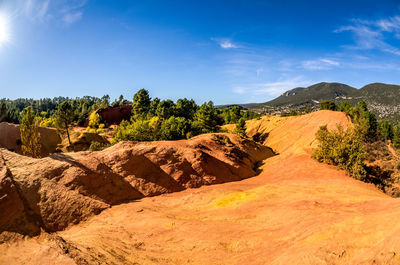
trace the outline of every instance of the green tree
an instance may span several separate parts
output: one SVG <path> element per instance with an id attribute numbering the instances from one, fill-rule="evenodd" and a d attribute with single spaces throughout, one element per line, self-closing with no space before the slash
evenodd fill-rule
<path id="1" fill-rule="evenodd" d="M 120 95 L 117 101 L 116 99 L 112 104 L 112 107 L 118 107 L 123 105 L 124 103 L 124 99 L 123 95 Z"/>
<path id="2" fill-rule="evenodd" d="M 194 126 L 198 128 L 201 133 L 206 133 L 215 132 L 217 129 L 217 118 L 218 120 L 217 114 L 212 101 L 207 102 L 209 103 L 204 103 L 197 111 L 195 114 L 194 121 Z"/>
<path id="3" fill-rule="evenodd" d="M 374 114 L 367 110 L 363 110 L 365 109 L 360 107 L 358 117 L 355 121 L 355 125 L 357 133 L 364 141 L 372 141 L 376 140 L 378 128 L 378 123 Z"/>
<path id="4" fill-rule="evenodd" d="M 70 135 L 69 130 L 69 126 L 72 122 L 74 118 L 71 104 L 67 101 L 64 101 L 59 105 L 57 110 L 55 114 L 56 124 L 57 128 L 62 131 L 66 132 L 69 143 L 71 145 Z"/>
<path id="5" fill-rule="evenodd" d="M 328 100 L 326 100 L 320 103 L 320 109 L 323 110 L 330 110 L 335 111 L 337 108 L 336 104 L 332 101 Z"/>
<path id="6" fill-rule="evenodd" d="M 175 105 L 173 101 L 171 100 L 162 100 L 158 105 L 156 111 L 156 116 L 160 118 L 161 119 L 166 120 L 170 117 L 174 115 L 175 109 Z"/>
<path id="7" fill-rule="evenodd" d="M 352 107 L 348 101 L 344 101 L 341 104 L 340 106 L 339 104 L 338 111 L 340 111 L 348 113 Z"/>
<path id="8" fill-rule="evenodd" d="M 393 130 L 393 145 L 397 148 L 399 149 L 400 147 L 400 124 L 399 124 L 395 126 Z"/>
<path id="9" fill-rule="evenodd" d="M 101 99 L 101 108 L 106 108 L 110 106 L 110 96 L 108 95 L 104 95 Z"/>
<path id="10" fill-rule="evenodd" d="M 224 120 L 225 124 L 229 124 L 233 123 L 230 121 L 232 120 L 231 116 L 231 112 L 228 110 L 227 109 L 224 113 Z"/>
<path id="11" fill-rule="evenodd" d="M 160 99 L 156 97 L 156 98 L 153 99 L 150 104 L 150 108 L 149 113 L 151 117 L 156 116 L 157 108 L 160 102 Z"/>
<path id="12" fill-rule="evenodd" d="M 359 100 L 358 107 L 363 111 L 368 111 L 367 105 L 365 101 L 361 100 L 360 102 Z"/>
<path id="13" fill-rule="evenodd" d="M 136 119 L 145 118 L 147 115 L 150 109 L 151 100 L 148 91 L 144 89 L 140 89 L 134 96 L 132 105 L 133 109 L 132 110 L 133 118 Z"/>
<path id="14" fill-rule="evenodd" d="M 7 107 L 4 101 L 1 101 L 0 104 L 0 122 L 6 121 L 8 117 L 8 112 Z"/>
<path id="15" fill-rule="evenodd" d="M 196 111 L 197 111 L 198 107 L 194 100 L 193 99 L 189 100 L 185 98 L 183 99 L 178 99 L 175 108 L 175 115 L 179 117 L 183 117 L 187 119 L 188 120 L 192 120 Z"/>
<path id="16" fill-rule="evenodd" d="M 233 123 L 237 123 L 242 116 L 241 114 L 241 110 L 240 110 L 239 106 L 234 106 L 230 109 L 229 113 L 230 111 L 230 119 L 231 117 L 230 122 Z"/>
<path id="17" fill-rule="evenodd" d="M 244 118 L 240 118 L 236 124 L 235 131 L 238 135 L 242 137 L 246 137 L 247 136 L 246 133 L 246 123 Z"/>
<path id="18" fill-rule="evenodd" d="M 382 138 L 386 140 L 392 140 L 393 138 L 393 127 L 391 123 L 386 120 L 385 120 L 381 122 L 380 121 L 379 127 L 379 131 Z"/>
<path id="19" fill-rule="evenodd" d="M 23 116 L 21 121 L 20 128 L 22 148 L 22 153 L 27 156 L 30 156 L 36 158 L 40 157 L 41 151 L 40 134 L 38 129 L 39 125 L 38 126 L 39 121 L 33 114 L 31 105 L 23 110 Z"/>
<path id="20" fill-rule="evenodd" d="M 166 140 L 173 140 L 184 139 L 189 130 L 189 124 L 187 120 L 183 117 L 176 117 L 172 116 L 162 124 L 161 129 L 161 139 Z"/>

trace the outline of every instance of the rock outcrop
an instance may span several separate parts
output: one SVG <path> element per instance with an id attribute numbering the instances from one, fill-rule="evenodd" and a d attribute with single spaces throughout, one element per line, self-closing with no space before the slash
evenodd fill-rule
<path id="1" fill-rule="evenodd" d="M 19 153 L 21 152 L 21 145 L 20 126 L 16 124 L 12 124 L 4 122 L 0 123 L 0 147 Z M 57 147 L 61 142 L 62 140 L 58 133 L 56 129 L 52 128 L 43 127 L 39 127 L 39 132 L 41 136 L 41 146 L 42 144 L 41 155 L 45 156 L 56 151 Z"/>
<path id="2" fill-rule="evenodd" d="M 60 231 L 70 224 L 76 223 L 113 205 L 141 198 L 179 191 L 189 188 L 196 188 L 201 186 L 240 180 L 254 176 L 256 172 L 256 163 L 274 155 L 271 149 L 256 143 L 231 134 L 210 134 L 198 136 L 189 140 L 157 142 L 123 142 L 99 152 L 86 152 L 54 154 L 42 159 L 35 159 L 19 155 L 0 148 L 0 173 L 0 211 L 8 212 L 0 217 L 0 232 L 13 232 L 27 235 L 37 234 L 42 229 L 48 232 Z"/>
<path id="3" fill-rule="evenodd" d="M 47 156 L 50 154 L 63 151 L 63 152 L 72 151 L 79 151 L 88 150 L 92 142 L 96 142 L 104 144 L 108 144 L 109 143 L 106 137 L 91 132 L 70 130 L 70 134 L 71 144 L 69 144 L 67 137 L 59 134 L 56 128 L 39 127 L 39 131 L 41 138 L 40 142 L 41 144 L 41 156 Z M 13 124 L 2 122 L 0 125 L 0 147 L 17 153 L 21 153 L 21 145 L 20 126 L 17 124 Z"/>

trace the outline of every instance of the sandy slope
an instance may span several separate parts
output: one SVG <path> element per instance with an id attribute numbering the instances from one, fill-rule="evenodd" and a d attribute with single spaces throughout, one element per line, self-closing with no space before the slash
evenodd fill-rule
<path id="1" fill-rule="evenodd" d="M 327 124 L 332 128 L 340 120 L 346 127 L 348 122 L 343 113 L 324 111 L 299 117 L 281 118 L 266 118 L 248 123 L 249 133 L 254 133 L 255 127 L 260 131 L 269 133 L 266 143 L 281 154 L 265 160 L 261 175 L 241 181 L 202 187 L 140 200 L 115 206 L 84 222 L 58 233 L 0 245 L 0 264 L 10 264 L 155 264 L 400 264 L 400 221 L 400 201 L 387 196 L 370 185 L 351 179 L 344 172 L 333 167 L 318 163 L 310 158 L 310 148 L 313 144 L 315 132 L 320 125 Z"/>
<path id="2" fill-rule="evenodd" d="M 240 180 L 255 176 L 258 163 L 274 155 L 271 149 L 265 146 L 232 134 L 204 134 L 188 140 L 156 142 L 122 142 L 99 152 L 82 152 L 63 154 L 53 154 L 46 158 L 38 159 L 23 156 L 0 148 L 0 212 L 6 213 L 0 216 L 0 243 L 22 235 L 38 235 L 40 231 L 53 232 L 63 230 L 71 224 L 75 224 L 112 206 L 145 197 L 180 191 L 189 188 Z"/>

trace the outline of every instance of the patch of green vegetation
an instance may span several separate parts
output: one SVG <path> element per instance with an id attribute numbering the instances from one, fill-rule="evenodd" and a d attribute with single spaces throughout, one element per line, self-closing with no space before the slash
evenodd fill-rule
<path id="1" fill-rule="evenodd" d="M 120 124 L 114 136 L 113 143 L 126 140 L 139 141 L 168 140 L 173 140 L 186 139 L 202 133 L 210 133 L 220 131 L 220 126 L 226 123 L 230 123 L 234 122 L 238 124 L 237 133 L 243 136 L 245 135 L 245 120 L 258 116 L 258 114 L 245 111 L 237 106 L 233 106 L 221 109 L 215 107 L 211 101 L 198 106 L 193 100 L 183 99 L 178 99 L 176 104 L 170 100 L 151 99 L 147 90 L 143 89 L 134 94 L 132 116 L 131 121 L 125 121 Z"/>
<path id="2" fill-rule="evenodd" d="M 282 113 L 281 116 L 282 117 L 296 116 L 300 114 L 294 110 L 289 111 L 291 112 Z"/>
<path id="3" fill-rule="evenodd" d="M 329 100 L 326 100 L 320 103 L 320 109 L 323 110 L 330 110 L 334 111 L 337 110 L 337 106 L 336 105 L 333 101 Z"/>
<path id="4" fill-rule="evenodd" d="M 32 112 L 32 107 L 28 107 L 23 111 L 20 129 L 22 147 L 21 148 L 24 155 L 36 158 L 40 157 L 41 153 L 40 134 L 38 130 L 39 123 L 39 119 L 34 116 Z"/>
<path id="5" fill-rule="evenodd" d="M 87 128 L 85 129 L 88 131 L 94 133 L 103 133 L 105 130 L 105 124 L 103 123 L 101 123 L 101 119 L 100 115 L 96 112 L 95 111 L 91 113 L 89 117 L 89 123 Z"/>
<path id="6" fill-rule="evenodd" d="M 89 151 L 100 151 L 105 149 L 111 146 L 109 145 L 111 144 L 102 143 L 95 141 L 93 142 L 92 142 L 89 148 Z"/>
<path id="7" fill-rule="evenodd" d="M 313 156 L 317 161 L 337 166 L 347 171 L 355 178 L 361 180 L 365 180 L 367 174 L 364 162 L 365 162 L 365 154 L 362 147 L 362 143 L 354 130 L 350 129 L 345 130 L 339 125 L 336 130 L 328 131 L 327 126 L 321 126 L 316 135 L 316 138 L 319 142 L 318 146 L 314 151 Z"/>
<path id="8" fill-rule="evenodd" d="M 400 193 L 393 183 L 398 182 L 396 175 L 394 171 L 397 165 L 397 160 L 396 155 L 391 153 L 389 143 L 392 142 L 394 146 L 398 148 L 400 144 L 400 127 L 392 125 L 389 121 L 383 120 L 378 122 L 374 114 L 368 110 L 367 105 L 364 101 L 360 101 L 357 107 L 352 107 L 348 102 L 343 102 L 337 109 L 345 112 L 351 119 L 354 125 L 346 130 L 339 126 L 336 130 L 328 131 L 327 126 L 322 126 L 317 133 L 318 146 L 314 151 L 313 156 L 317 161 L 335 165 L 349 172 L 351 176 L 357 179 L 373 183 L 383 190 L 388 192 L 395 196 Z M 368 161 L 368 166 L 364 163 Z"/>
<path id="9" fill-rule="evenodd" d="M 240 136 L 244 138 L 247 136 L 246 133 L 246 123 L 244 118 L 241 118 L 236 124 L 234 132 Z"/>

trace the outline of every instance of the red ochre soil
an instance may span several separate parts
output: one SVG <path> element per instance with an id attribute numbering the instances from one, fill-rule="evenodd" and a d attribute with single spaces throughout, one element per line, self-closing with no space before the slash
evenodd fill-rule
<path id="1" fill-rule="evenodd" d="M 311 148 L 315 145 L 314 136 L 320 125 L 326 124 L 332 129 L 339 123 L 349 127 L 349 121 L 342 112 L 319 111 L 311 114 L 295 117 L 267 117 L 247 122 L 248 134 L 270 133 L 265 143 L 279 154 L 265 159 L 259 175 L 239 181 L 201 187 L 139 199 L 135 201 L 116 205 L 75 225 L 69 225 L 65 230 L 53 233 L 42 232 L 39 236 L 10 240 L 0 245 L 0 264 L 297 264 L 400 264 L 400 201 L 386 195 L 371 185 L 352 179 L 344 172 L 332 166 L 318 163 L 310 158 Z M 85 200 L 91 198 L 93 202 L 87 202 L 88 207 L 103 207 L 93 195 L 85 195 Z M 193 140 L 176 142 L 176 148 L 196 140 L 205 145 L 202 136 Z M 17 169 L 10 168 L 9 172 L 2 170 L 4 183 L 8 174 L 13 174 Z M 71 156 L 78 160 L 87 153 L 78 153 Z M 160 148 L 167 143 L 159 143 L 155 148 Z M 6 158 L 4 163 L 8 166 L 10 160 Z M 6 187 L 12 192 L 12 183 Z M 16 213 L 21 207 L 14 206 Z M 74 190 L 80 193 L 78 185 Z M 143 146 L 152 144 L 143 142 Z"/>

